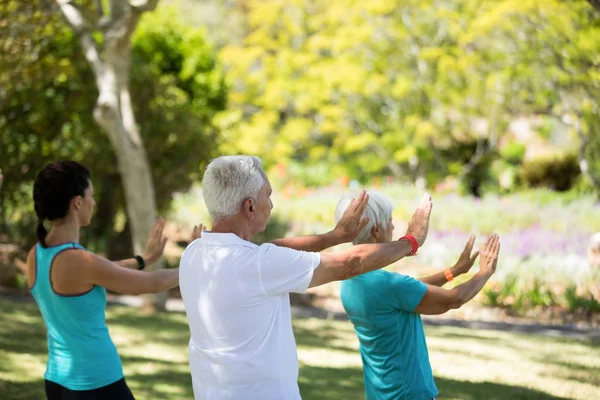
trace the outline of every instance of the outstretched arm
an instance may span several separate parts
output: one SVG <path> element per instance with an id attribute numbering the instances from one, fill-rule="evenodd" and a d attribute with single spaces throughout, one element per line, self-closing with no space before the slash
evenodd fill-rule
<path id="1" fill-rule="evenodd" d="M 446 290 L 432 285 L 428 285 L 427 291 L 414 311 L 416 313 L 430 315 L 436 315 L 445 313 L 451 309 L 455 309 L 460 307 L 469 301 L 479 293 L 491 276 L 495 273 L 500 246 L 498 235 L 492 235 L 487 240 L 481 250 L 480 265 L 480 271 L 470 280 L 450 290 Z"/>
<path id="2" fill-rule="evenodd" d="M 165 222 L 162 217 L 157 219 L 153 225 L 150 232 L 147 243 L 146 248 L 142 257 L 146 265 L 152 264 L 158 261 L 162 255 L 168 238 L 163 238 L 163 233 Z M 125 260 L 114 261 L 113 263 L 123 268 L 138 269 L 139 265 L 136 258 L 123 259 Z"/>
<path id="3" fill-rule="evenodd" d="M 364 211 L 368 202 L 368 195 L 363 190 L 352 202 L 339 221 L 334 230 L 324 234 L 278 239 L 269 242 L 275 245 L 304 251 L 319 252 L 333 246 L 352 241 L 356 238 L 368 222 L 368 218 L 363 218 Z"/>
<path id="4" fill-rule="evenodd" d="M 475 239 L 475 235 L 471 235 L 467 243 L 456 264 L 452 267 L 448 268 L 453 278 L 468 272 L 474 263 L 479 254 L 479 250 L 471 255 Z M 440 287 L 449 281 L 444 270 L 435 274 L 422 278 L 418 278 L 418 280 L 429 285 Z"/>
<path id="5" fill-rule="evenodd" d="M 343 280 L 378 269 L 382 268 L 412 253 L 412 245 L 407 239 L 393 242 L 374 244 L 363 244 L 357 245 L 346 251 L 326 253 L 321 254 L 321 262 L 314 272 L 309 287 L 313 287 L 339 280 Z M 431 196 L 427 194 L 423 198 L 421 205 L 414 214 L 408 227 L 407 234 L 415 238 L 419 246 L 422 246 L 427 236 L 432 205 Z"/>

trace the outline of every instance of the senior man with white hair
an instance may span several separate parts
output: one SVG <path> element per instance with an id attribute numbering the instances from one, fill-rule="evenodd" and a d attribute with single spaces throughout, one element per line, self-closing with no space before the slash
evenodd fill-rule
<path id="1" fill-rule="evenodd" d="M 295 341 L 292 330 L 289 294 L 334 281 L 347 279 L 388 265 L 415 252 L 426 239 L 432 205 L 430 196 L 426 195 L 410 223 L 405 239 L 392 243 L 353 246 L 350 250 L 320 254 L 315 252 L 340 242 L 353 239 L 367 221 L 361 219 L 369 197 L 363 192 L 352 202 L 341 219 L 351 226 L 352 238 L 340 238 L 333 234 L 279 240 L 258 246 L 249 241 L 254 235 L 264 230 L 272 209 L 271 186 L 258 158 L 249 156 L 224 156 L 211 161 L 203 177 L 203 195 L 212 220 L 212 229 L 190 244 L 182 256 L 180 264 L 180 286 L 190 329 L 189 357 L 195 399 L 244 400 L 275 400 L 300 399 L 298 384 L 298 364 Z"/>
<path id="2" fill-rule="evenodd" d="M 497 235 L 491 235 L 481 249 L 480 270 L 470 280 L 450 290 L 441 289 L 442 285 L 469 271 L 480 252 L 471 255 L 475 239 L 472 234 L 456 264 L 436 274 L 417 280 L 405 275 L 380 270 L 371 272 L 342 282 L 340 292 L 342 302 L 359 338 L 363 369 L 366 400 L 429 400 L 438 395 L 431 368 L 420 314 L 442 314 L 451 309 L 460 307 L 476 295 L 495 271 L 500 244 Z M 369 190 L 367 207 L 364 212 L 369 221 L 353 242 L 357 246 L 367 243 L 387 243 L 392 240 L 394 227 L 392 220 L 393 204 L 388 198 Z M 344 197 L 337 205 L 335 217 L 338 221 L 353 202 L 353 197 Z"/>

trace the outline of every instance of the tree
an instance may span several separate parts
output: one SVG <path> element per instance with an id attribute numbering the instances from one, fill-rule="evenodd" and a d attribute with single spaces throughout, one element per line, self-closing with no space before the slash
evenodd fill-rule
<path id="1" fill-rule="evenodd" d="M 27 40 L 18 41 L 19 26 L 8 27 L 2 48 L 15 50 L 6 69 L 0 70 L 0 78 L 4 83 L 0 96 L 3 112 L 0 122 L 0 157 L 6 176 L 5 189 L 0 194 L 0 221 L 13 242 L 29 247 L 34 239 L 32 225 L 31 184 L 38 170 L 50 161 L 61 158 L 77 159 L 90 168 L 98 201 L 97 214 L 83 239 L 88 247 L 116 259 L 131 255 L 132 249 L 126 214 L 124 208 L 123 188 L 114 151 L 90 113 L 97 99 L 93 73 L 85 59 L 73 33 L 60 17 L 57 9 L 16 2 L 11 10 L 5 10 L 9 16 L 8 21 L 45 22 L 43 31 L 27 32 Z M 226 88 L 222 70 L 216 60 L 214 50 L 209 46 L 201 29 L 186 27 L 172 10 L 164 9 L 144 16 L 132 38 L 131 92 L 134 109 L 139 118 L 142 137 L 152 169 L 153 183 L 162 189 L 156 192 L 157 209 L 162 213 L 168 210 L 173 192 L 187 190 L 191 183 L 201 179 L 201 169 L 216 152 L 218 132 L 213 123 L 214 115 L 225 108 Z"/>
<path id="2" fill-rule="evenodd" d="M 231 100 L 236 105 L 223 121 L 229 145 L 224 147 L 225 151 L 236 152 L 243 148 L 265 156 L 267 165 L 282 161 L 290 164 L 325 165 L 330 178 L 342 174 L 364 180 L 376 175 L 410 176 L 413 180 L 422 180 L 433 173 L 445 176 L 452 161 L 440 157 L 440 151 L 475 143 L 487 144 L 476 147 L 481 151 L 492 149 L 502 131 L 495 128 L 502 125 L 495 92 L 485 87 L 484 58 L 462 44 L 463 31 L 480 12 L 478 2 L 408 1 L 399 6 L 392 0 L 363 3 L 350 2 L 302 1 L 288 2 L 274 0 L 262 2 L 249 2 L 249 31 L 242 46 L 226 46 L 220 54 L 228 66 L 233 89 Z M 473 127 L 475 120 L 490 118 L 489 129 L 479 131 Z M 482 157 L 471 157 L 473 164 L 479 164 Z"/>
<path id="3" fill-rule="evenodd" d="M 248 28 L 243 44 L 226 46 L 220 55 L 227 65 L 232 86 L 230 99 L 234 107 L 221 119 L 226 138 L 224 152 L 250 151 L 264 156 L 267 166 L 279 163 L 308 166 L 327 178 L 342 174 L 365 180 L 376 175 L 408 176 L 418 181 L 426 177 L 430 184 L 450 174 L 457 177 L 477 195 L 500 148 L 507 142 L 507 126 L 517 117 L 537 115 L 551 104 L 558 110 L 574 100 L 584 110 L 597 86 L 595 51 L 590 52 L 600 38 L 590 16 L 591 7 L 584 1 L 575 2 L 573 9 L 559 1 L 516 0 L 486 1 L 403 1 L 382 0 L 369 2 L 306 0 L 289 1 L 270 0 L 258 2 L 245 2 Z M 561 55 L 561 46 L 568 48 L 568 59 Z M 589 117 L 583 130 L 594 121 Z"/>
<path id="4" fill-rule="evenodd" d="M 597 100 L 600 96 L 600 32 L 597 12 L 585 2 L 567 2 L 551 0 L 545 2 L 525 1 L 512 3 L 510 8 L 500 2 L 492 3 L 488 11 L 467 35 L 473 38 L 472 43 L 478 47 L 487 44 L 479 38 L 493 36 L 499 39 L 497 44 L 491 51 L 490 66 L 500 72 L 498 83 L 503 87 L 504 107 L 512 115 L 525 114 L 545 116 L 564 131 L 572 130 L 574 141 L 579 139 L 579 162 L 581 171 L 588 177 L 591 184 L 600 193 L 600 109 Z"/>
<path id="5" fill-rule="evenodd" d="M 93 112 L 94 118 L 106 133 L 115 151 L 118 167 L 123 185 L 135 253 L 139 254 L 143 251 L 147 235 L 156 216 L 155 192 L 146 152 L 139 133 L 129 90 L 129 76 L 131 64 L 131 37 L 143 13 L 155 9 L 159 0 L 133 1 L 110 0 L 109 13 L 105 13 L 103 1 L 97 1 L 93 8 L 71 0 L 56 0 L 65 19 L 77 36 L 86 58 L 94 74 L 98 91 L 98 99 Z M 166 301 L 166 293 L 147 296 L 145 304 L 148 308 L 163 309 Z M 164 268 L 161 260 L 152 267 L 156 269 Z M 100 43 L 93 34 L 98 33 L 102 39 Z M 93 15 L 88 18 L 86 13 Z"/>

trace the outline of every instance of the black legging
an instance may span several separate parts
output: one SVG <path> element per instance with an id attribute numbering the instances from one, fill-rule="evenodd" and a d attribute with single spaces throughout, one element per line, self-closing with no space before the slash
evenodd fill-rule
<path id="1" fill-rule="evenodd" d="M 120 379 L 120 380 L 106 386 L 100 388 L 89 390 L 72 390 L 68 389 L 63 386 L 45 379 L 45 387 L 46 395 L 48 400 L 135 400 L 131 392 L 126 383 L 124 378 Z"/>

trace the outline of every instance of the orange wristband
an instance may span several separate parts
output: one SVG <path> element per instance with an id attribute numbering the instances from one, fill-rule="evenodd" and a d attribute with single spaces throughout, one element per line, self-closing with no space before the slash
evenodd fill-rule
<path id="1" fill-rule="evenodd" d="M 443 272 L 445 276 L 447 281 L 449 282 L 453 280 L 454 278 L 454 277 L 450 269 L 448 268 L 446 269 L 444 269 Z"/>

